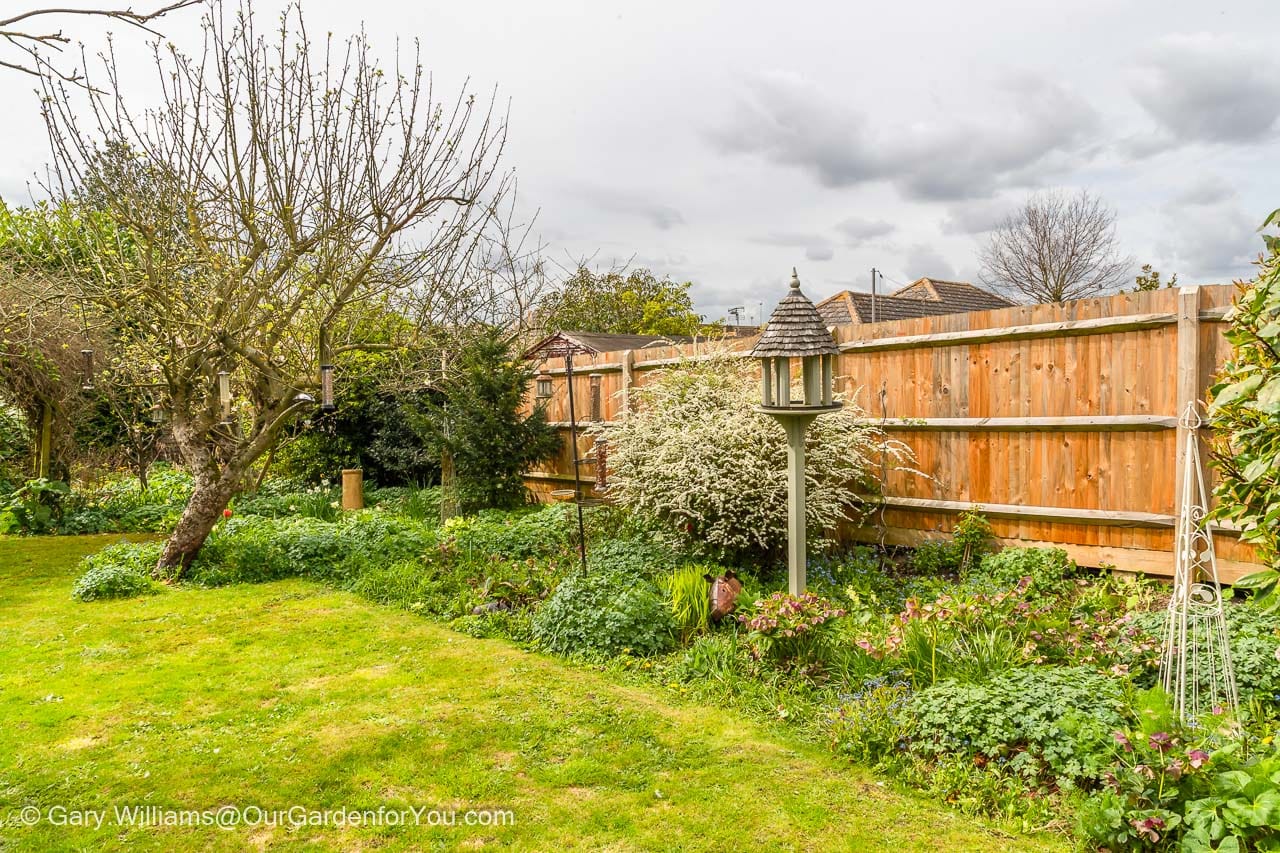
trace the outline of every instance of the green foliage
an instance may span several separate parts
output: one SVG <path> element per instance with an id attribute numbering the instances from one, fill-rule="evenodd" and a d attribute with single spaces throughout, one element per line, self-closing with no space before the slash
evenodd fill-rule
<path id="1" fill-rule="evenodd" d="M 1111 733 L 1125 724 L 1123 693 L 1117 682 L 1084 667 L 1012 669 L 979 683 L 964 683 L 950 678 L 916 693 L 909 705 L 916 721 L 913 748 L 923 755 L 933 757 L 956 754 L 976 757 L 1005 766 L 1031 780 L 1052 777 L 1061 785 L 1097 779 L 1104 769 L 1100 752 L 1111 739 Z"/>
<path id="2" fill-rule="evenodd" d="M 534 375 L 532 363 L 522 360 L 502 330 L 485 328 L 465 342 L 455 354 L 448 373 L 437 385 L 438 394 L 424 399 L 422 408 L 411 415 L 408 422 L 435 454 L 451 454 L 455 468 L 457 500 L 463 513 L 488 508 L 511 508 L 529 502 L 522 476 L 534 463 L 551 457 L 560 451 L 560 437 L 547 423 L 542 406 L 525 415 L 522 408 Z"/>
<path id="3" fill-rule="evenodd" d="M 653 655 L 668 650 L 672 645 L 675 626 L 670 607 L 652 586 L 640 579 L 613 574 L 575 573 L 564 579 L 552 595 L 537 611 L 533 623 L 534 637 L 542 647 L 561 655 L 592 655 L 611 656 L 621 654 Z"/>
<path id="4" fill-rule="evenodd" d="M 749 629 L 752 638 L 762 646 L 765 653 L 778 664 L 798 668 L 821 667 L 828 662 L 830 650 L 829 644 L 835 621 L 845 615 L 843 611 L 811 591 L 797 597 L 784 592 L 775 592 L 766 598 L 756 602 L 751 612 L 739 615 L 737 619 Z"/>
<path id="5" fill-rule="evenodd" d="M 699 334 L 702 325 L 701 318 L 694 312 L 690 294 L 691 282 L 677 283 L 667 278 L 659 279 L 648 269 L 637 269 L 625 274 L 618 271 L 594 273 L 585 267 L 579 267 L 560 289 L 544 297 L 539 313 L 540 323 L 546 330 L 624 334 L 687 335 Z"/>
<path id="6" fill-rule="evenodd" d="M 604 572 L 656 580 L 668 575 L 676 569 L 678 558 L 672 548 L 650 538 L 637 536 L 628 538 L 609 538 L 591 542 L 588 551 L 588 567 L 593 572 Z"/>
<path id="7" fill-rule="evenodd" d="M 751 677 L 751 659 L 747 649 L 734 634 L 719 633 L 699 635 L 676 657 L 669 672 L 676 681 L 687 684 L 698 683 L 715 685 L 723 692 L 732 692 L 741 686 L 742 682 Z"/>
<path id="8" fill-rule="evenodd" d="M 979 510 L 969 510 L 959 514 L 953 533 L 953 542 L 961 551 L 959 569 L 962 574 L 969 572 L 972 568 L 990 549 L 994 539 L 994 533 L 989 523 Z"/>
<path id="9" fill-rule="evenodd" d="M 410 486 L 439 481 L 439 456 L 410 425 L 411 418 L 422 408 L 424 393 L 387 390 L 399 377 L 397 361 L 384 353 L 355 351 L 339 354 L 335 360 L 336 412 L 315 414 L 307 421 L 294 426 L 277 451 L 276 469 L 314 483 L 327 479 L 336 481 L 342 469 L 357 467 L 363 469 L 366 481 L 388 486 Z M 384 337 L 371 329 L 367 339 Z"/>
<path id="10" fill-rule="evenodd" d="M 991 585 L 998 589 L 1008 589 L 1016 586 L 1025 578 L 1031 578 L 1026 593 L 1027 598 L 1033 601 L 1041 600 L 1064 594 L 1072 588 L 1076 566 L 1063 549 L 1017 548 L 1007 548 L 995 554 L 984 557 L 967 578 L 972 582 Z"/>
<path id="11" fill-rule="evenodd" d="M 863 684 L 860 690 L 844 698 L 834 711 L 828 725 L 832 748 L 859 763 L 871 766 L 906 749 L 913 729 L 913 721 L 910 714 L 911 686 L 901 680 L 873 679 Z"/>
<path id="12" fill-rule="evenodd" d="M 152 465 L 145 490 L 136 477 L 121 474 L 113 475 L 100 485 L 72 495 L 58 530 L 68 535 L 107 532 L 166 532 L 172 529 L 191 496 L 192 480 L 188 473 L 165 464 Z"/>
<path id="13" fill-rule="evenodd" d="M 566 553 L 576 532 L 576 518 L 568 505 L 552 504 L 517 512 L 485 511 L 469 516 L 459 516 L 449 519 L 441 528 L 441 535 L 454 549 L 470 558 L 482 558 L 493 555 L 511 559 L 551 556 Z"/>
<path id="14" fill-rule="evenodd" d="M 1280 842 L 1280 752 L 1270 733 L 1262 737 L 1238 729 L 1234 721 L 1211 715 L 1194 727 L 1185 728 L 1175 723 L 1157 690 L 1143 700 L 1154 712 L 1139 716 L 1139 727 L 1115 731 L 1110 749 L 1114 762 L 1104 787 L 1081 804 L 1077 830 L 1086 842 L 1115 849 L 1142 849 L 1179 844 L 1182 851 L 1244 850 L 1271 850 Z"/>
<path id="15" fill-rule="evenodd" d="M 81 574 L 73 586 L 72 597 L 81 601 L 128 598 L 160 591 L 162 587 L 151 580 L 151 572 L 157 563 L 161 547 L 160 543 L 118 543 L 107 547 L 83 559 L 80 564 Z"/>
<path id="16" fill-rule="evenodd" d="M 954 541 L 938 540 L 929 540 L 918 545 L 912 553 L 911 560 L 912 570 L 918 574 L 933 577 L 952 577 L 959 573 L 963 562 L 963 548 Z"/>
<path id="17" fill-rule="evenodd" d="M 874 549 L 867 547 L 855 547 L 842 553 L 812 557 L 809 562 L 807 577 L 809 588 L 816 593 L 838 603 L 856 621 L 864 623 L 887 608 L 895 608 L 901 603 L 904 586 L 901 580 L 886 571 Z"/>
<path id="18" fill-rule="evenodd" d="M 441 493 L 439 487 L 407 489 L 404 495 L 389 508 L 395 512 L 417 521 L 437 521 L 440 517 Z M 369 494 L 371 505 L 383 505 L 386 500 L 385 491 L 381 493 L 376 492 Z"/>
<path id="19" fill-rule="evenodd" d="M 12 533 L 39 534 L 51 532 L 56 528 L 62 516 L 64 502 L 71 490 L 66 483 L 45 478 L 31 479 L 7 496 L 0 505 L 0 533 Z"/>
<path id="20" fill-rule="evenodd" d="M 25 420 L 19 411 L 6 406 L 0 400 L 0 494 L 10 490 L 22 481 L 22 472 L 30 451 L 31 436 Z"/>
<path id="21" fill-rule="evenodd" d="M 1148 263 L 1143 265 L 1140 272 L 1135 279 L 1135 292 L 1153 291 L 1158 290 L 1162 287 L 1171 288 L 1175 287 L 1178 279 L 1177 274 L 1173 274 L 1167 281 L 1162 283 L 1160 272 L 1154 269 L 1152 264 Z"/>
<path id="22" fill-rule="evenodd" d="M 1231 519 L 1242 528 L 1241 540 L 1257 545 L 1263 562 L 1272 568 L 1238 585 L 1255 588 L 1266 607 L 1280 606 L 1280 592 L 1277 588 L 1280 562 L 1280 248 L 1275 243 L 1255 278 L 1236 298 L 1225 335 L 1233 349 L 1210 391 L 1209 419 L 1214 431 L 1213 458 L 1221 474 L 1215 492 L 1218 503 L 1214 517 Z"/>
<path id="23" fill-rule="evenodd" d="M 1241 696 L 1245 698 L 1256 696 L 1266 701 L 1280 703 L 1280 618 L 1249 605 L 1227 606 L 1225 612 L 1234 674 Z"/>
<path id="24" fill-rule="evenodd" d="M 676 569 L 667 580 L 667 589 L 669 596 L 674 620 L 682 642 L 687 642 L 693 637 L 706 631 L 709 625 L 710 607 L 710 585 L 704 577 L 708 572 L 708 567 L 696 563 Z"/>
<path id="25" fill-rule="evenodd" d="M 964 589 L 957 589 L 923 605 L 916 598 L 909 598 L 883 635 L 861 638 L 855 644 L 873 657 L 884 660 L 904 676 L 918 689 L 948 678 L 967 681 L 980 680 L 1025 662 L 1025 628 L 1027 604 L 1023 596 L 1025 584 L 994 594 L 975 593 Z"/>
<path id="26" fill-rule="evenodd" d="M 252 516 L 235 516 L 218 525 L 193 565 L 189 577 L 195 583 L 207 586 L 218 586 L 234 583 L 254 583 L 299 576 L 345 584 L 374 568 L 420 556 L 439 542 L 434 527 L 367 511 L 351 514 L 336 522 L 300 517 L 278 520 Z"/>

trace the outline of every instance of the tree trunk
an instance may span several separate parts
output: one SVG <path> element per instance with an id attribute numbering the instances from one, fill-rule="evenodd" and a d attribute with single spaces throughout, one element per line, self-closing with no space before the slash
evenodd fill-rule
<path id="1" fill-rule="evenodd" d="M 166 542 L 154 572 L 158 579 L 179 580 L 187 571 L 235 492 L 236 484 L 240 482 L 243 472 L 225 469 L 217 474 L 197 473 L 192 495 L 172 534 Z"/>

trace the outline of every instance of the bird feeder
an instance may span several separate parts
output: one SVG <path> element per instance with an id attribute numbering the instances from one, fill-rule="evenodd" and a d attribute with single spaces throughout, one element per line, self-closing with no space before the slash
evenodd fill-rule
<path id="1" fill-rule="evenodd" d="M 336 405 L 334 397 L 334 365 L 325 363 L 320 366 L 320 373 L 321 395 L 320 410 L 327 413 L 336 411 Z"/>
<path id="2" fill-rule="evenodd" d="M 232 399 L 230 381 L 230 372 L 220 370 L 217 374 L 217 389 L 221 411 L 221 424 L 226 425 L 232 424 Z"/>
<path id="3" fill-rule="evenodd" d="M 327 330 L 321 328 L 319 333 L 320 387 L 320 411 L 326 414 L 337 410 L 334 396 L 334 369 Z"/>
<path id="4" fill-rule="evenodd" d="M 165 412 L 163 408 L 159 403 L 154 403 L 149 410 L 149 420 L 152 425 L 162 425 L 165 421 Z"/>
<path id="5" fill-rule="evenodd" d="M 81 349 L 82 365 L 82 390 L 91 392 L 94 388 L 94 349 Z"/>
<path id="6" fill-rule="evenodd" d="M 793 595 L 803 594 L 806 586 L 805 446 L 806 427 L 819 415 L 841 409 L 841 404 L 832 397 L 834 361 L 838 348 L 814 305 L 801 291 L 797 273 L 793 270 L 789 293 L 777 306 L 751 355 L 761 361 L 761 403 L 758 410 L 779 420 L 788 434 L 788 556 L 789 590 Z M 798 363 L 800 384 L 797 395 L 793 396 L 793 362 Z"/>

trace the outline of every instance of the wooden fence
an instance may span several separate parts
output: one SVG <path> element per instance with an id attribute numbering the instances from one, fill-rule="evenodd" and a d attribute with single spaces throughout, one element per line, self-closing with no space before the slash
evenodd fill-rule
<path id="1" fill-rule="evenodd" d="M 838 327 L 837 389 L 860 404 L 870 419 L 910 446 L 924 475 L 892 470 L 885 487 L 884 538 L 890 544 L 910 544 L 946 535 L 959 511 L 980 505 L 1005 543 L 1064 547 L 1079 563 L 1170 576 L 1178 494 L 1179 415 L 1190 400 L 1202 400 L 1229 348 L 1223 336 L 1223 315 L 1235 289 L 1230 285 L 1116 295 L 1068 303 Z M 591 419 L 595 384 L 597 416 L 606 421 L 619 417 L 629 388 L 642 384 L 647 374 L 704 352 L 705 344 L 576 357 L 574 390 L 579 422 Z M 1215 544 L 1224 581 L 1259 568 L 1255 552 L 1228 529 L 1217 529 Z M 543 495 L 572 481 L 572 460 L 567 441 L 559 460 L 527 475 L 530 488 Z M 563 363 L 543 366 L 555 379 L 547 416 L 567 431 L 568 412 Z M 870 523 L 844 532 L 854 539 L 878 539 L 882 531 Z M 580 437 L 579 454 L 585 457 L 592 441 Z M 747 338 L 735 344 L 745 352 L 755 341 Z M 595 478 L 587 465 L 583 480 Z"/>

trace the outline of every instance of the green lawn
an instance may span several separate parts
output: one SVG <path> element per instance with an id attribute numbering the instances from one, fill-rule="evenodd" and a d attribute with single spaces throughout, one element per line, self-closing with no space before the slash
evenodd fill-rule
<path id="1" fill-rule="evenodd" d="M 825 752 L 711 707 L 684 704 L 501 642 L 470 639 L 422 619 L 302 580 L 204 591 L 183 589 L 140 600 L 83 604 L 69 599 L 77 559 L 113 537 L 0 539 L 0 849 L 406 849 L 511 846 L 523 849 L 1046 849 L 1056 842 L 1012 838 L 879 782 Z M 501 827 L 433 826 L 343 826 L 131 827 L 117 823 L 109 810 L 130 806 L 213 811 L 231 805 L 272 810 L 465 809 L 509 809 L 513 824 Z M 108 810 L 102 827 L 52 827 L 47 814 L 56 808 Z M 20 826 L 23 806 L 42 810 L 35 827 Z"/>

